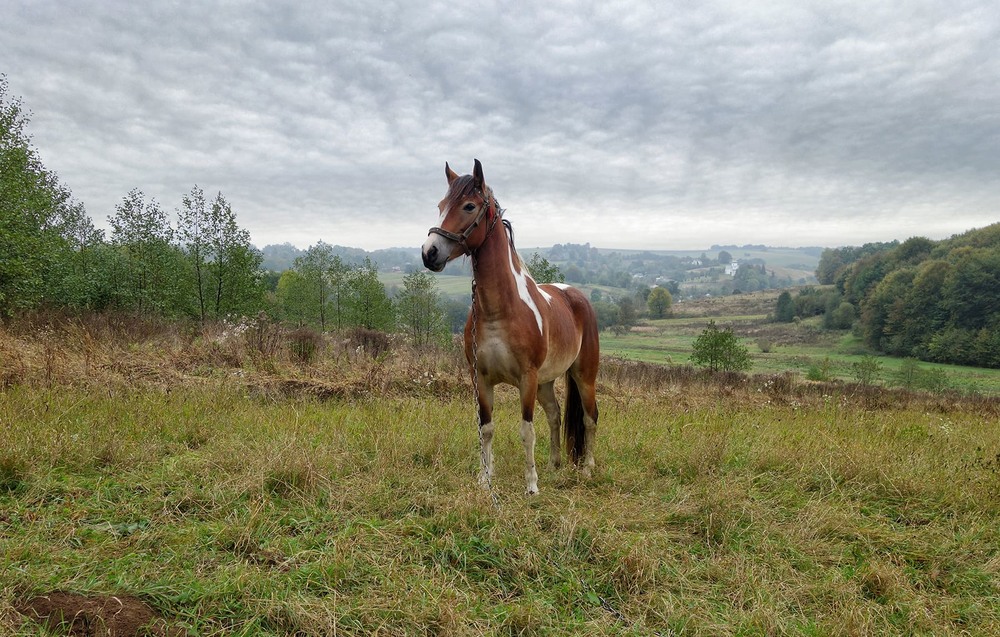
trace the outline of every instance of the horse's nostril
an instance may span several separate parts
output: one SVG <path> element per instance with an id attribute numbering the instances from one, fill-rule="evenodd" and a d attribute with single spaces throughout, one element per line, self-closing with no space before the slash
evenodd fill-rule
<path id="1" fill-rule="evenodd" d="M 431 246 L 427 253 L 429 257 L 433 258 L 437 255 L 438 251 L 438 250 L 437 246 Z"/>

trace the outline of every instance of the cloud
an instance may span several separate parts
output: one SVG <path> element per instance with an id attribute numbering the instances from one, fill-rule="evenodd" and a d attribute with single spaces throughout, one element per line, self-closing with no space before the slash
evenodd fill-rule
<path id="1" fill-rule="evenodd" d="M 842 244 L 926 234 L 940 237 L 993 221 L 1000 198 L 1000 110 L 999 7 L 990 2 L 864 3 L 849 2 L 705 3 L 590 2 L 486 3 L 476 8 L 436 2 L 243 3 L 181 4 L 108 2 L 75 6 L 43 1 L 15 6 L 1 51 L 13 92 L 35 113 L 30 126 L 46 166 L 56 171 L 99 223 L 130 188 L 139 187 L 171 210 L 194 184 L 225 194 L 257 243 L 329 241 L 371 248 L 420 243 L 444 189 L 443 161 L 464 172 L 478 156 L 525 245 L 577 242 L 616 246 L 698 248 L 717 243 Z"/>

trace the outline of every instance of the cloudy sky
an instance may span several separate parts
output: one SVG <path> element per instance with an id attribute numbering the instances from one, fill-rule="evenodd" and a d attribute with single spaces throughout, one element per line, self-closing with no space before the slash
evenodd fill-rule
<path id="1" fill-rule="evenodd" d="M 29 131 L 46 167 L 56 172 L 100 227 L 129 189 L 138 188 L 173 212 L 193 185 L 225 195 L 257 245 L 290 242 L 303 248 L 317 241 L 368 248 L 421 245 L 445 190 L 444 161 L 465 174 L 478 157 L 523 247 L 588 242 L 599 247 L 702 249 L 714 244 L 849 245 L 921 235 L 937 239 L 1000 219 L 1000 4 L 996 0 L 640 2 L 636 1 L 456 2 L 389 0 L 214 2 L 0 0 L 0 71 L 31 113 Z"/>

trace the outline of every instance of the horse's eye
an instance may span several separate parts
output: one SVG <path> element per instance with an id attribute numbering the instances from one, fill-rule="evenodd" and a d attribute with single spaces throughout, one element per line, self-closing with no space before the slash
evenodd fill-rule
<path id="1" fill-rule="evenodd" d="M 475 210 L 476 206 L 475 205 L 471 203 L 467 203 L 463 208 L 463 210 L 467 212 L 471 212 Z"/>

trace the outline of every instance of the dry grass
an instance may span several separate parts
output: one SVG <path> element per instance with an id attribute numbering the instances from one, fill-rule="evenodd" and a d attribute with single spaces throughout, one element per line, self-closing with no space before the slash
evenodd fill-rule
<path id="1" fill-rule="evenodd" d="M 564 634 L 821 635 L 998 634 L 1000 627 L 1000 448 L 995 400 L 797 382 L 789 376 L 710 376 L 698 371 L 606 359 L 600 381 L 601 413 L 597 475 L 585 482 L 571 469 L 540 473 L 541 495 L 522 497 L 521 453 L 513 391 L 499 392 L 496 445 L 498 510 L 475 484 L 476 436 L 464 367 L 456 350 L 416 352 L 395 341 L 375 356 L 350 336 L 327 338 L 309 363 L 294 354 L 283 331 L 253 336 L 223 325 L 197 331 L 164 324 L 133 325 L 110 318 L 2 327 L 0 342 L 0 634 L 47 635 L 13 609 L 47 591 L 135 596 L 176 628 L 203 635 L 395 635 Z M 545 427 L 540 425 L 538 457 L 548 454 Z"/>

